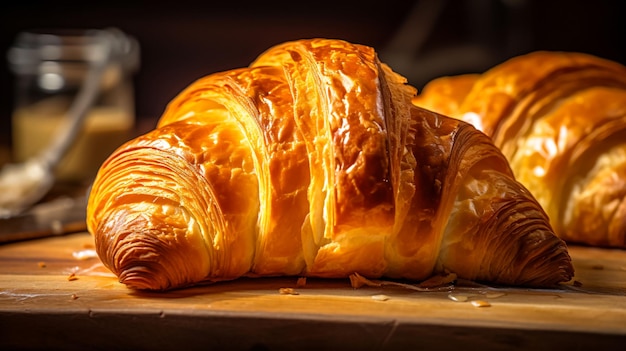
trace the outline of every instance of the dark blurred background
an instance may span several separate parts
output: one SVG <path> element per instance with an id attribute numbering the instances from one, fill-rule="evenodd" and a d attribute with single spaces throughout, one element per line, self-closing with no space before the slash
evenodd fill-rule
<path id="1" fill-rule="evenodd" d="M 398 0 L 345 2 L 333 0 L 279 2 L 201 1 L 180 0 L 165 2 L 141 1 L 122 1 L 8 0 L 0 6 L 0 145 L 10 145 L 11 110 L 13 106 L 14 78 L 6 62 L 6 53 L 19 32 L 36 28 L 97 28 L 116 27 L 137 39 L 141 48 L 141 65 L 134 77 L 136 112 L 139 129 L 151 128 L 169 101 L 192 81 L 212 72 L 245 66 L 268 47 L 286 40 L 315 37 L 339 38 L 376 47 L 381 58 L 409 79 L 410 83 L 420 88 L 430 79 L 442 75 L 482 71 L 510 57 L 535 50 L 562 50 L 587 52 L 626 64 L 626 14 L 622 0 L 575 1 L 557 0 L 432 0 L 402 1 Z"/>

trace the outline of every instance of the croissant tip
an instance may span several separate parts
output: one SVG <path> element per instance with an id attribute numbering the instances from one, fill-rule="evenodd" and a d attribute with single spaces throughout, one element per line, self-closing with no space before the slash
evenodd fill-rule
<path id="1" fill-rule="evenodd" d="M 165 290 L 169 287 L 158 281 L 155 279 L 160 276 L 154 269 L 144 265 L 138 265 L 122 270 L 118 278 L 120 283 L 124 284 L 129 288 L 137 290 Z"/>
<path id="2" fill-rule="evenodd" d="M 140 249 L 136 247 L 126 247 L 127 253 L 123 251 L 119 252 L 120 256 L 115 267 L 119 282 L 132 289 L 139 290 L 163 291 L 186 286 L 190 281 L 194 281 L 200 278 L 198 271 L 185 264 L 185 257 L 188 257 L 184 253 L 174 254 L 169 249 L 169 253 L 163 247 L 152 243 L 148 244 L 144 243 L 145 246 Z"/>
<path id="3" fill-rule="evenodd" d="M 571 280 L 574 276 L 574 269 L 571 258 L 569 254 L 565 243 L 553 236 L 550 243 L 542 248 L 536 251 L 536 255 L 530 261 L 529 267 L 533 267 L 533 269 L 529 269 L 522 275 L 525 285 L 532 287 L 557 287 Z M 546 265 L 540 264 L 546 260 L 552 263 Z"/>

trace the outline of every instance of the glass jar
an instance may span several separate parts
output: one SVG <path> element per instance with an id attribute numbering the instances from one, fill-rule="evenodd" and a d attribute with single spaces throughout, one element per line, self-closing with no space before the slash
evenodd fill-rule
<path id="1" fill-rule="evenodd" d="M 134 94 L 132 76 L 139 66 L 139 48 L 135 39 L 115 29 L 95 30 L 84 30 L 29 31 L 20 33 L 8 53 L 9 66 L 15 75 L 15 98 L 12 119 L 12 153 L 15 162 L 22 162 L 49 147 L 54 137 L 62 132 L 69 120 L 70 109 L 88 78 L 93 80 L 93 70 L 99 65 L 97 92 L 87 111 L 75 138 L 55 169 L 56 179 L 63 182 L 89 182 L 95 175 L 102 162 L 118 147 L 133 136 L 135 117 Z"/>

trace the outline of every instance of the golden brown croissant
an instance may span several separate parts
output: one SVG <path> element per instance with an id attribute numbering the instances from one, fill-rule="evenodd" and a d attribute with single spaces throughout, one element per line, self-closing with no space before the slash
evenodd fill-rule
<path id="1" fill-rule="evenodd" d="M 444 77 L 430 81 L 413 101 L 416 105 L 470 122 L 490 136 L 508 159 L 518 180 L 528 188 L 546 211 L 557 234 L 567 241 L 599 246 L 626 247 L 626 67 L 615 62 L 582 53 L 539 51 L 513 58 L 481 74 Z"/>
<path id="2" fill-rule="evenodd" d="M 212 74 L 196 81 L 170 102 L 156 129 L 123 145 L 104 162 L 92 187 L 88 205 L 88 229 L 94 236 L 100 260 L 130 288 L 162 290 L 246 276 L 298 275 L 316 277 L 347 277 L 355 272 L 369 278 L 384 277 L 423 280 L 438 272 L 452 272 L 465 279 L 513 285 L 550 286 L 572 279 L 573 270 L 566 246 L 553 232 L 541 207 L 527 190 L 514 179 L 508 163 L 489 138 L 469 124 L 418 108 L 410 103 L 417 91 L 378 59 L 373 48 L 337 40 L 313 39 L 283 43 L 264 52 L 250 67 Z"/>

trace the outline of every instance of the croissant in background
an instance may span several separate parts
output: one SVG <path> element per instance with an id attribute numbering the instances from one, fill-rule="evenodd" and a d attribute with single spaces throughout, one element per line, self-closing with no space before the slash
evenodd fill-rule
<path id="1" fill-rule="evenodd" d="M 88 226 L 102 262 L 130 288 L 160 290 L 189 286 L 204 281 L 221 281 L 246 276 L 280 276 L 285 275 L 338 278 L 358 273 L 365 277 L 422 280 L 440 272 L 454 272 L 461 278 L 498 284 L 546 287 L 570 280 L 574 273 L 565 243 L 555 235 L 544 212 L 530 193 L 514 178 L 506 160 L 488 137 L 467 123 L 418 108 L 410 103 L 417 91 L 378 59 L 373 48 L 338 40 L 312 39 L 284 43 L 269 49 L 248 67 L 212 74 L 193 83 L 169 103 L 155 130 L 126 143 L 113 153 L 101 167 L 91 190 L 88 206 Z"/>
<path id="2" fill-rule="evenodd" d="M 546 211 L 557 234 L 566 241 L 597 246 L 626 248 L 626 67 L 618 63 L 583 53 L 538 51 L 513 58 L 481 74 L 470 74 L 438 78 L 428 83 L 420 94 L 413 100 L 416 105 L 469 122 L 492 137 L 494 142 L 508 159 L 517 179 L 529 189 Z"/>

